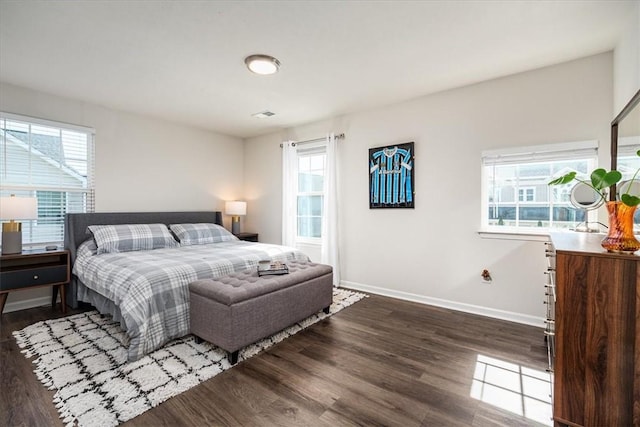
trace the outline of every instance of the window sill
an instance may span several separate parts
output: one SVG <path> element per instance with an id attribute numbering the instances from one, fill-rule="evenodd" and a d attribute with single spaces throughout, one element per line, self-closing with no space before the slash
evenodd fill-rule
<path id="1" fill-rule="evenodd" d="M 322 245 L 322 241 L 321 239 L 309 238 L 297 238 L 296 240 L 296 244 L 299 244 L 311 246 L 320 246 Z"/>
<path id="2" fill-rule="evenodd" d="M 549 240 L 549 235 L 551 231 L 546 229 L 538 231 L 520 230 L 515 229 L 505 230 L 484 229 L 477 232 L 479 236 L 484 239 L 514 240 L 548 242 Z"/>

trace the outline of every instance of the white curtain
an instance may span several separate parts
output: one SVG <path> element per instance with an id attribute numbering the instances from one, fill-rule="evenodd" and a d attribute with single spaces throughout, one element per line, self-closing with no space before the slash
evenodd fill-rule
<path id="1" fill-rule="evenodd" d="M 338 227 L 337 162 L 337 146 L 335 136 L 333 133 L 327 136 L 325 173 L 324 182 L 324 195 L 322 225 L 322 237 L 321 262 L 333 266 L 333 282 L 334 286 L 339 286 L 340 282 L 340 263 L 339 250 Z"/>
<path id="2" fill-rule="evenodd" d="M 283 142 L 282 157 L 282 180 L 283 184 L 282 191 L 282 245 L 295 247 L 296 243 L 296 229 L 297 213 L 296 209 L 297 179 L 297 155 L 295 145 L 290 141 Z"/>

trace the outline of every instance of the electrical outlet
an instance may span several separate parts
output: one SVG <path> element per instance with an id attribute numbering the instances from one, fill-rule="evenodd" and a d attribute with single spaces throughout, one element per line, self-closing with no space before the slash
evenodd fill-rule
<path id="1" fill-rule="evenodd" d="M 492 283 L 492 277 L 490 272 L 488 269 L 484 269 L 480 275 L 481 279 L 481 283 L 488 284 Z"/>

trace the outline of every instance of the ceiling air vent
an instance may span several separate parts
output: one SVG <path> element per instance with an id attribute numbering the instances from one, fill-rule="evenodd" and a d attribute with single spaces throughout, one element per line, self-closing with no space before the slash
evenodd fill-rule
<path id="1" fill-rule="evenodd" d="M 263 111 L 261 112 L 260 112 L 252 114 L 252 117 L 261 118 L 267 118 L 275 115 L 276 114 L 270 111 Z"/>

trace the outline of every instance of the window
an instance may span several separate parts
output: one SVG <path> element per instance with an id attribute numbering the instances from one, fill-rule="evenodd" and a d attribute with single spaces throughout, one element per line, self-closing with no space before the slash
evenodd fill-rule
<path id="1" fill-rule="evenodd" d="M 36 197 L 38 205 L 38 220 L 23 221 L 23 244 L 27 246 L 42 246 L 46 244 L 61 243 L 64 238 L 64 217 L 65 213 L 84 212 L 92 212 L 94 208 L 93 168 L 94 162 L 94 133 L 92 129 L 4 113 L 0 113 L 0 195 L 7 197 L 14 193 L 17 197 Z"/>
<path id="2" fill-rule="evenodd" d="M 574 228 L 586 219 L 595 221 L 595 212 L 587 212 L 573 207 L 570 202 L 571 185 L 561 186 L 548 186 L 549 181 L 570 171 L 576 171 L 585 179 L 589 179 L 589 173 L 595 168 L 597 157 L 597 141 L 543 145 L 532 147 L 488 151 L 483 153 L 483 176 L 482 183 L 483 199 L 482 220 L 483 228 L 498 231 L 508 229 L 536 230 L 555 228 Z"/>
<path id="3" fill-rule="evenodd" d="M 324 195 L 323 197 L 325 165 L 326 155 L 323 147 L 320 148 L 298 149 L 298 174 L 297 197 L 297 237 L 305 239 L 318 239 L 322 237 L 322 222 Z"/>
<path id="4" fill-rule="evenodd" d="M 333 283 L 337 286 L 340 282 L 340 270 L 339 266 L 337 190 L 338 186 L 336 169 L 337 163 L 337 139 L 341 139 L 343 135 L 330 134 L 325 137 L 300 142 L 286 141 L 282 142 L 282 244 L 303 250 L 312 259 L 331 265 L 334 269 Z"/>
<path id="5" fill-rule="evenodd" d="M 521 202 L 531 202 L 535 201 L 535 187 L 529 187 L 525 188 L 519 188 L 518 191 L 519 197 L 518 195 L 518 200 Z"/>

